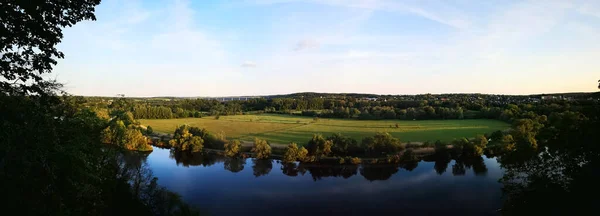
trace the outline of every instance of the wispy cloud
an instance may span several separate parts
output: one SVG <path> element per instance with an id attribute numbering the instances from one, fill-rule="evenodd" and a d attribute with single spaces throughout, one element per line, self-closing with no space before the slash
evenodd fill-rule
<path id="1" fill-rule="evenodd" d="M 311 39 L 306 39 L 298 42 L 294 48 L 295 51 L 299 51 L 307 49 L 317 48 L 319 47 L 319 43 L 315 40 Z"/>
<path id="2" fill-rule="evenodd" d="M 379 10 L 413 14 L 438 23 L 461 29 L 469 27 L 470 22 L 464 14 L 455 9 L 454 10 L 440 10 L 436 11 L 424 9 L 421 5 L 422 1 L 407 2 L 391 0 L 347 0 L 343 1 L 337 0 L 254 0 L 253 2 L 260 4 L 276 4 L 296 2 L 301 2 L 305 3 L 327 5 L 332 6 L 353 8 L 371 10 Z M 436 1 L 435 5 L 446 5 L 446 1 Z M 444 7 L 447 9 L 449 6 Z"/>
<path id="3" fill-rule="evenodd" d="M 245 67 L 250 68 L 256 67 L 258 65 L 255 62 L 251 61 L 244 61 L 241 65 L 241 67 Z"/>
<path id="4" fill-rule="evenodd" d="M 596 18 L 600 18 L 600 3 L 593 3 L 592 0 L 581 5 L 577 8 L 577 11 L 582 14 L 592 16 Z"/>
<path id="5" fill-rule="evenodd" d="M 177 0 L 153 4 L 140 0 L 104 0 L 97 10 L 98 21 L 81 23 L 65 30 L 65 37 L 59 47 L 67 56 L 57 67 L 58 76 L 75 94 L 108 95 L 123 93 L 130 95 L 236 95 L 243 89 L 247 94 L 267 94 L 300 91 L 391 93 L 483 92 L 488 93 L 537 93 L 564 89 L 575 91 L 596 90 L 594 85 L 583 87 L 585 80 L 596 80 L 600 49 L 596 38 L 600 33 L 599 4 L 592 1 L 579 0 L 565 1 L 560 0 L 503 2 L 466 0 L 460 1 L 426 0 L 254 0 L 207 4 L 203 1 Z M 270 88 L 252 88 L 251 83 L 269 83 Z M 205 79 L 228 82 L 209 82 L 199 89 L 196 84 Z M 291 83 L 288 75 L 293 73 L 301 75 Z M 177 83 L 179 88 L 172 88 L 163 83 Z M 536 84 L 528 83 L 524 77 L 536 79 Z M 254 76 L 244 76 L 246 70 L 252 70 Z M 567 81 L 562 84 L 553 84 L 556 80 Z M 256 77 L 269 77 L 263 80 L 254 80 Z M 466 81 L 470 85 L 455 85 Z M 505 83 L 511 83 L 512 88 L 506 88 Z"/>

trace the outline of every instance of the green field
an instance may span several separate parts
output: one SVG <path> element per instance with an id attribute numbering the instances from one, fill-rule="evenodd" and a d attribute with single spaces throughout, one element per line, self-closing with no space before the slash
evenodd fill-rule
<path id="1" fill-rule="evenodd" d="M 252 140 L 256 137 L 268 140 L 269 142 L 283 144 L 294 142 L 303 145 L 317 132 L 327 136 L 337 132 L 360 141 L 363 137 L 372 135 L 378 132 L 387 132 L 398 138 L 403 142 L 416 142 L 440 140 L 445 141 L 450 141 L 456 138 L 465 137 L 469 138 L 478 135 L 508 128 L 508 124 L 500 121 L 483 119 L 471 120 L 432 120 L 414 121 L 392 120 L 357 120 L 335 119 L 320 119 L 315 122 L 313 118 L 283 115 L 249 115 L 221 116 L 218 121 L 212 117 L 175 119 L 140 119 L 141 124 L 151 126 L 156 132 L 167 133 L 172 133 L 178 125 L 186 124 L 192 126 L 204 128 L 213 132 L 223 132 L 230 139 L 238 139 L 248 141 Z M 394 127 L 397 122 L 399 127 Z"/>

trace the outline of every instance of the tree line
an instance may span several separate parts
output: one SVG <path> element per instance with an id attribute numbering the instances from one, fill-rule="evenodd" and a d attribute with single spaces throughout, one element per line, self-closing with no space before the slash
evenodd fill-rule
<path id="1" fill-rule="evenodd" d="M 510 103 L 504 110 L 497 108 L 488 109 L 482 108 L 484 112 L 496 115 L 512 124 L 511 129 L 478 135 L 473 138 L 458 138 L 451 142 L 429 141 L 419 145 L 402 143 L 396 138 L 387 133 L 378 133 L 370 137 L 366 137 L 359 141 L 341 134 L 333 134 L 327 137 L 317 133 L 302 146 L 292 143 L 282 152 L 284 162 L 292 162 L 296 161 L 313 162 L 318 161 L 322 158 L 337 157 L 350 161 L 355 157 L 395 157 L 400 158 L 404 155 L 396 155 L 401 151 L 418 147 L 430 147 L 445 151 L 449 147 L 454 151 L 466 155 L 480 156 L 485 154 L 491 156 L 500 155 L 506 152 L 519 151 L 534 151 L 538 148 L 538 140 L 541 135 L 556 133 L 556 128 L 569 122 L 579 121 L 587 118 L 583 114 L 570 110 L 586 110 L 589 104 L 577 102 L 568 103 L 536 104 L 523 104 L 519 106 Z M 229 141 L 221 134 L 218 144 L 211 144 L 211 148 L 224 150 L 228 156 L 234 157 L 239 156 L 242 148 L 239 141 Z M 251 151 L 257 158 L 268 158 L 271 152 L 268 142 L 257 138 Z M 178 132 L 185 128 L 190 131 L 207 131 L 196 127 L 181 126 L 175 133 L 175 137 L 188 137 Z M 204 144 L 205 135 L 201 135 L 209 132 L 197 133 L 190 133 L 193 136 L 201 136 L 198 145 Z M 434 113 L 435 109 L 429 106 L 430 113 Z M 549 116 L 544 115 L 549 112 Z M 186 139 L 191 140 L 190 136 Z"/>
<path id="2" fill-rule="evenodd" d="M 118 109 L 132 112 L 136 119 L 161 119 L 227 115 L 270 113 L 289 114 L 327 118 L 346 118 L 374 120 L 379 119 L 421 120 L 436 119 L 497 119 L 510 122 L 514 118 L 518 118 L 516 109 L 528 109 L 528 106 L 544 107 L 550 109 L 569 103 L 588 103 L 593 101 L 587 101 L 588 97 L 597 98 L 592 94 L 575 94 L 571 97 L 578 99 L 573 101 L 561 100 L 540 100 L 541 96 L 518 96 L 473 94 L 421 95 L 388 96 L 382 95 L 372 95 L 368 98 L 363 98 L 361 94 L 294 94 L 268 98 L 252 98 L 245 101 L 232 101 L 222 102 L 212 99 L 182 99 L 174 98 L 170 99 L 138 98 L 134 99 L 126 98 L 99 98 L 93 97 L 81 98 L 93 107 L 111 109 Z"/>

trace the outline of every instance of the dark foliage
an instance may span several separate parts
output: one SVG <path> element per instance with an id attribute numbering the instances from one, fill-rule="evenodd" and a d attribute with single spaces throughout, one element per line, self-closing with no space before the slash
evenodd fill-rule
<path id="1" fill-rule="evenodd" d="M 45 94 L 42 74 L 50 73 L 58 58 L 64 58 L 64 54 L 55 47 L 63 39 L 62 28 L 69 27 L 83 20 L 95 20 L 94 7 L 99 4 L 101 0 L 73 0 L 53 1 L 31 0 L 24 1 L 20 0 L 2 0 L 0 4 L 0 31 L 2 35 L 0 39 L 0 71 L 5 81 L 0 81 L 0 91 L 11 94 L 19 93 L 30 93 Z"/>

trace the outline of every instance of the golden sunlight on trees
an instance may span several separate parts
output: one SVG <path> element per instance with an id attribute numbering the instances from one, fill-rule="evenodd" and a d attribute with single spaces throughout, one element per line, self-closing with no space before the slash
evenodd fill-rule
<path id="1" fill-rule="evenodd" d="M 260 159 L 268 159 L 271 153 L 271 146 L 266 142 L 268 141 L 256 138 L 255 139 L 254 144 L 252 150 L 251 148 L 251 152 L 255 153 L 255 158 Z"/>
<path id="2" fill-rule="evenodd" d="M 287 163 L 291 163 L 295 162 L 298 158 L 299 153 L 299 149 L 296 143 L 290 143 L 287 147 L 283 158 L 283 162 Z"/>
<path id="3" fill-rule="evenodd" d="M 297 159 L 300 161 L 307 161 L 308 157 L 308 150 L 304 147 L 300 147 L 299 151 L 298 149 Z"/>
<path id="4" fill-rule="evenodd" d="M 516 149 L 515 142 L 512 136 L 512 135 L 509 134 L 507 135 L 502 136 L 501 141 L 501 142 L 503 145 L 504 150 L 509 151 L 514 151 Z"/>
<path id="5" fill-rule="evenodd" d="M 179 151 L 185 151 L 194 153 L 195 152 L 201 152 L 203 148 L 204 140 L 198 136 L 194 136 L 189 130 L 189 126 L 183 125 L 176 129 L 173 139 L 169 141 L 169 144 Z"/>
<path id="6" fill-rule="evenodd" d="M 152 146 L 148 144 L 148 138 L 144 136 L 143 135 L 139 130 L 131 128 L 130 128 L 125 131 L 125 143 L 123 143 L 123 147 L 128 150 L 148 151 L 152 151 Z"/>
<path id="7" fill-rule="evenodd" d="M 225 155 L 229 157 L 234 157 L 238 156 L 241 149 L 241 142 L 238 140 L 234 140 L 225 144 L 224 145 L 225 151 Z"/>
<path id="8" fill-rule="evenodd" d="M 488 139 L 484 136 L 482 135 L 478 135 L 473 139 L 472 144 L 473 142 L 473 148 L 474 152 L 472 152 L 476 155 L 482 155 L 484 150 L 486 147 L 488 143 Z"/>

